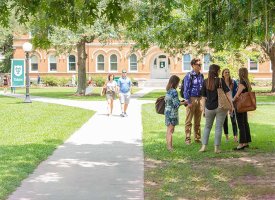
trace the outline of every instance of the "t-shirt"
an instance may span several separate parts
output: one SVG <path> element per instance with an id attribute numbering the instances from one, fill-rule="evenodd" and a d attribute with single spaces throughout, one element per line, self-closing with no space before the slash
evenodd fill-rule
<path id="1" fill-rule="evenodd" d="M 113 82 L 108 81 L 106 85 L 106 89 L 107 93 L 110 93 L 115 92 L 115 89 L 117 85 L 116 81 L 111 81 Z"/>
<path id="2" fill-rule="evenodd" d="M 239 84 L 245 85 L 243 86 L 245 87 L 242 92 L 243 93 L 248 92 L 248 87 L 245 81 L 243 80 L 241 80 Z"/>
<path id="3" fill-rule="evenodd" d="M 217 89 L 219 86 L 219 80 L 223 81 L 222 82 L 222 88 L 225 93 L 229 92 L 230 90 L 227 86 L 224 80 L 223 79 L 215 78 L 215 89 L 212 91 L 207 89 L 206 86 L 208 79 L 205 80 L 203 84 L 202 91 L 202 96 L 207 98 L 206 99 L 205 105 L 208 110 L 213 110 L 217 108 L 218 108 L 218 96 Z"/>
<path id="4" fill-rule="evenodd" d="M 131 85 L 131 81 L 128 77 L 122 78 L 123 77 L 119 78 L 118 82 L 118 86 L 120 89 L 120 91 L 118 92 L 123 93 L 128 93 L 130 90 Z"/>

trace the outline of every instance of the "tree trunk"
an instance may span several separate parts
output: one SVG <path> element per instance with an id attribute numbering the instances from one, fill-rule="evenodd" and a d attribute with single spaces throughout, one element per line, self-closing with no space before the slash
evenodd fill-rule
<path id="1" fill-rule="evenodd" d="M 271 49 L 271 50 L 268 55 L 269 55 L 271 62 L 271 64 L 272 68 L 271 66 L 272 72 L 272 87 L 271 92 L 275 92 L 275 45 L 273 45 Z"/>
<path id="2" fill-rule="evenodd" d="M 78 70 L 77 93 L 75 94 L 80 95 L 85 95 L 86 83 L 86 60 L 87 56 L 85 47 L 86 41 L 84 40 L 86 39 L 82 40 L 77 44 L 78 64 Z"/>

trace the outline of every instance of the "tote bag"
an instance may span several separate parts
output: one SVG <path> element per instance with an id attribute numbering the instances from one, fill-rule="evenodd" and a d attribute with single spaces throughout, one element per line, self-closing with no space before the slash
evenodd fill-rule
<path id="1" fill-rule="evenodd" d="M 241 93 L 239 97 L 237 98 L 235 102 L 236 108 L 238 113 L 249 112 L 247 111 L 252 111 L 256 110 L 256 99 L 255 92 L 244 92 L 246 93 Z"/>
<path id="2" fill-rule="evenodd" d="M 221 79 L 219 81 L 219 87 L 217 88 L 218 98 L 218 108 L 220 108 L 224 110 L 231 110 L 231 105 L 230 101 L 224 91 L 223 91 Z"/>
<path id="3" fill-rule="evenodd" d="M 162 96 L 158 98 L 155 103 L 155 108 L 157 113 L 160 114 L 164 114 L 165 106 L 165 96 Z"/>

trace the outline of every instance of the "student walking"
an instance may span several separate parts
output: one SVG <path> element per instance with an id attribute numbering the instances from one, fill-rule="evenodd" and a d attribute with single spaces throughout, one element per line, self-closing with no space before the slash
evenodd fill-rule
<path id="1" fill-rule="evenodd" d="M 228 68 L 224 68 L 222 72 L 222 77 L 224 80 L 226 84 L 226 85 L 230 90 L 230 91 L 232 98 L 236 95 L 237 89 L 237 84 L 235 80 L 231 78 L 230 74 L 230 70 Z M 234 110 L 233 112 L 230 116 L 232 127 L 234 137 L 234 141 L 237 142 L 238 140 L 237 136 L 238 134 L 236 120 Z M 227 114 L 223 125 L 224 131 L 224 133 L 226 137 L 226 141 L 229 141 L 228 128 L 228 114 Z"/>
<path id="2" fill-rule="evenodd" d="M 115 80 L 114 82 L 114 76 L 113 74 L 109 74 L 108 76 L 108 80 L 105 84 L 104 86 L 106 89 L 106 97 L 108 105 L 108 116 L 111 116 L 112 115 L 113 107 L 113 102 L 114 102 L 117 91 L 117 84 Z"/>
<path id="3" fill-rule="evenodd" d="M 165 106 L 165 112 L 164 110 L 165 118 L 165 123 L 167 127 L 166 137 L 167 149 L 168 151 L 172 151 L 173 149 L 172 140 L 172 136 L 174 132 L 175 126 L 179 124 L 179 120 L 178 111 L 179 106 L 184 104 L 184 102 L 181 102 L 179 99 L 176 89 L 178 87 L 180 79 L 178 76 L 174 75 L 172 76 L 171 76 L 168 83 L 166 87 Z"/>
<path id="4" fill-rule="evenodd" d="M 220 71 L 220 66 L 216 65 L 217 64 L 212 64 L 209 68 L 208 77 L 205 81 L 202 88 L 202 92 L 204 109 L 205 115 L 205 125 L 201 149 L 198 151 L 202 152 L 206 151 L 206 147 L 208 143 L 210 132 L 211 131 L 214 120 L 216 118 L 215 136 L 215 140 L 214 142 L 215 148 L 214 152 L 216 153 L 220 153 L 221 152 L 220 148 L 222 132 L 222 128 L 226 115 L 228 111 L 220 108 L 218 106 L 218 94 L 217 90 L 221 84 L 222 89 L 226 94 L 229 99 L 231 99 L 231 96 L 229 88 L 226 85 L 223 79 L 218 78 Z M 233 110 L 233 105 L 231 100 L 231 107 L 232 105 L 230 112 L 234 111 Z"/>
<path id="5" fill-rule="evenodd" d="M 9 85 L 9 79 L 7 75 L 4 75 L 3 81 L 4 89 L 4 93 L 8 92 L 7 91 L 7 89 Z"/>
<path id="6" fill-rule="evenodd" d="M 236 111 L 237 121 L 239 129 L 239 145 L 233 150 L 242 150 L 249 147 L 249 143 L 251 142 L 251 138 L 250 129 L 248 121 L 248 117 L 247 112 L 239 113 L 237 109 Z M 240 81 L 238 87 L 237 94 L 234 96 L 233 101 L 234 102 L 240 95 L 242 93 L 248 92 L 252 90 L 251 84 L 248 77 L 248 72 L 247 68 L 240 68 L 239 71 L 239 79 Z"/>
<path id="7" fill-rule="evenodd" d="M 122 117 L 126 117 L 128 116 L 126 110 L 127 112 L 128 105 L 130 101 L 131 91 L 131 85 L 132 85 L 131 81 L 127 76 L 127 72 L 126 70 L 122 70 L 122 77 L 120 77 L 118 81 L 118 85 L 119 97 L 121 105 L 121 112 L 122 112 L 120 116 Z"/>
<path id="8" fill-rule="evenodd" d="M 188 104 L 186 107 L 185 133 L 186 135 L 185 142 L 188 146 L 191 142 L 191 138 L 192 120 L 194 116 L 194 138 L 195 142 L 200 143 L 201 143 L 201 132 L 200 125 L 202 112 L 201 97 L 201 90 L 204 80 L 203 76 L 200 72 L 201 68 L 201 60 L 196 58 L 191 60 L 191 65 L 193 69 L 191 72 L 187 73 L 185 77 L 184 78 L 184 98 L 187 100 Z"/>

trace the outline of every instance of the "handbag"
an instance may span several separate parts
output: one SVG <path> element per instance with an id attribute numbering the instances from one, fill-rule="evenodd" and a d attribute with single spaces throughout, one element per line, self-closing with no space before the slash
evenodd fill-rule
<path id="1" fill-rule="evenodd" d="M 247 111 L 252 111 L 256 110 L 256 99 L 255 92 L 244 92 L 246 93 L 241 93 L 237 99 L 235 101 L 236 108 L 238 113 L 249 112 Z"/>
<path id="2" fill-rule="evenodd" d="M 231 110 L 232 107 L 230 101 L 224 91 L 222 87 L 222 83 L 220 78 L 219 83 L 219 87 L 217 88 L 218 98 L 218 108 L 225 110 Z"/>
<path id="3" fill-rule="evenodd" d="M 164 114 L 165 106 L 165 96 L 162 96 L 158 98 L 155 103 L 155 108 L 157 113 L 160 114 Z"/>
<path id="4" fill-rule="evenodd" d="M 101 96 L 107 95 L 106 94 L 106 89 L 107 91 L 106 87 L 103 87 L 101 91 Z"/>

